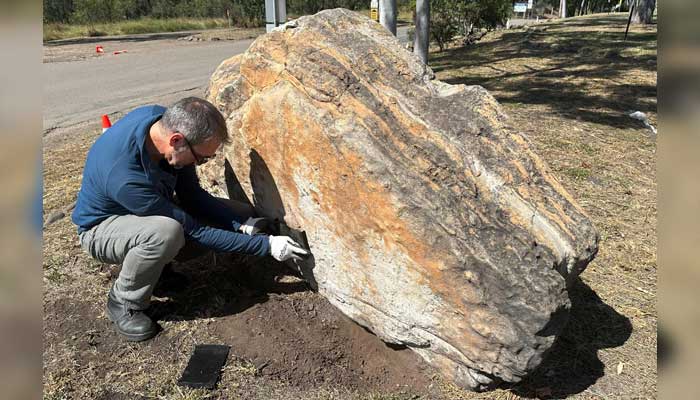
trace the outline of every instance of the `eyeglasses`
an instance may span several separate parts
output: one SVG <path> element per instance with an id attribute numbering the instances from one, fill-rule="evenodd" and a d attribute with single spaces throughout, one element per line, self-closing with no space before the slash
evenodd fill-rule
<path id="1" fill-rule="evenodd" d="M 207 156 L 201 156 L 196 153 L 187 139 L 186 139 L 183 134 L 183 138 L 189 149 L 191 153 L 195 159 L 196 165 L 201 165 L 207 162 L 211 159 L 215 157 L 215 155 Z"/>

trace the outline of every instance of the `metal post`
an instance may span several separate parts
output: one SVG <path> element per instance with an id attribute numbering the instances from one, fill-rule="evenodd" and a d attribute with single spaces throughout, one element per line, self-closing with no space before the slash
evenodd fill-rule
<path id="1" fill-rule="evenodd" d="M 265 8 L 266 28 L 266 32 L 270 32 L 274 28 L 286 22 L 286 0 L 265 0 Z"/>
<path id="2" fill-rule="evenodd" d="M 429 41 L 430 8 L 429 0 L 416 0 L 416 23 L 415 30 L 414 51 L 425 65 L 428 61 Z"/>
<path id="3" fill-rule="evenodd" d="M 560 17 L 562 18 L 566 18 L 567 16 L 566 11 L 567 6 L 566 4 L 566 0 L 561 0 L 560 3 Z"/>
<path id="4" fill-rule="evenodd" d="M 397 32 L 396 21 L 396 0 L 381 0 L 379 5 L 379 9 L 380 23 L 383 26 L 395 36 Z"/>

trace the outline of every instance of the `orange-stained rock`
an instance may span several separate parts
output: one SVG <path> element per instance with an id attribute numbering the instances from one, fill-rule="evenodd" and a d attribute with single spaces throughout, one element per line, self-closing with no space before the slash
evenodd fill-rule
<path id="1" fill-rule="evenodd" d="M 471 389 L 483 389 L 500 380 L 515 382 L 536 367 L 567 320 L 570 303 L 566 288 L 596 254 L 598 236 L 587 216 L 534 153 L 523 135 L 512 128 L 495 99 L 483 87 L 444 84 L 380 25 L 359 14 L 338 8 L 301 18 L 257 39 L 245 53 L 223 62 L 212 77 L 207 96 L 224 113 L 233 141 L 224 151 L 226 161 L 202 167 L 203 183 L 211 190 L 252 202 L 261 215 L 283 219 L 289 226 L 305 230 L 314 256 L 299 268 L 335 306 L 386 341 L 408 345 L 455 382 Z"/>

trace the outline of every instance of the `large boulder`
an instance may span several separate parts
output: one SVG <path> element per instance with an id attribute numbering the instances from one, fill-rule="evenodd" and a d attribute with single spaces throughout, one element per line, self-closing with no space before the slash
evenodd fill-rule
<path id="1" fill-rule="evenodd" d="M 408 51 L 385 28 L 362 15 L 341 8 L 303 17 L 257 39 L 246 52 L 223 62 L 212 76 L 207 96 L 223 113 L 234 142 L 224 149 L 225 158 L 200 170 L 204 186 L 235 198 L 251 201 L 261 215 L 284 220 L 290 227 L 305 230 L 314 257 L 299 265 L 303 273 L 332 304 L 386 341 L 409 346 L 460 386 L 482 390 L 499 381 L 516 382 L 538 365 L 566 321 L 570 304 L 567 287 L 596 254 L 598 235 L 586 215 L 532 150 L 526 137 L 512 128 L 495 99 L 481 86 L 450 85 L 434 79 L 433 72 Z"/>

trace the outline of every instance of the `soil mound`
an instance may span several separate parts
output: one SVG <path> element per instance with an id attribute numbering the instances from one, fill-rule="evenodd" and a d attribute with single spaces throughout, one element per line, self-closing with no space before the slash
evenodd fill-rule
<path id="1" fill-rule="evenodd" d="M 420 357 L 407 348 L 391 348 L 374 335 L 345 316 L 318 294 L 311 292 L 303 292 L 289 295 L 274 295 L 265 302 L 254 305 L 241 313 L 223 318 L 216 322 L 216 332 L 232 346 L 231 353 L 252 362 L 260 375 L 302 388 L 312 388 L 327 384 L 358 391 L 407 389 L 413 392 L 424 391 L 429 384 L 428 367 Z"/>

